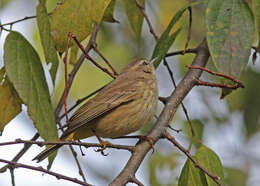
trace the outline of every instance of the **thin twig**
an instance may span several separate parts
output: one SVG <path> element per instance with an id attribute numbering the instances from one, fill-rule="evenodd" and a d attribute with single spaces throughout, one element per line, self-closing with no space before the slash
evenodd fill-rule
<path id="1" fill-rule="evenodd" d="M 69 75 L 68 84 L 68 93 L 70 89 L 76 74 L 77 73 L 85 58 L 85 56 L 86 55 L 82 54 L 76 64 L 75 64 L 73 69 Z M 95 24 L 93 31 L 93 32 L 87 46 L 86 45 L 85 52 L 89 52 L 92 48 L 95 43 L 96 38 L 99 27 L 99 26 Z M 55 111 L 55 114 L 56 118 L 57 118 L 62 108 L 64 102 L 65 94 L 65 89 L 63 93 L 63 94 L 60 99 Z"/>
<path id="2" fill-rule="evenodd" d="M 9 168 L 11 179 L 12 186 L 15 186 L 15 181 L 14 172 L 14 168 Z"/>
<path id="3" fill-rule="evenodd" d="M 186 118 L 189 124 L 191 131 L 191 133 L 193 137 L 195 136 L 195 132 L 194 130 L 191 122 L 186 108 L 184 104 L 183 103 L 182 101 L 181 104 L 181 105 L 184 112 Z M 176 83 L 174 79 L 173 73 L 165 58 L 164 59 L 164 64 L 166 67 L 171 78 L 172 82 L 174 86 L 175 89 L 177 87 Z"/>
<path id="4" fill-rule="evenodd" d="M 220 73 L 212 71 L 204 67 L 196 66 L 192 66 L 186 65 L 187 68 L 192 69 L 198 69 L 209 73 L 213 75 L 222 77 L 230 80 L 240 85 L 240 87 L 244 88 L 245 87 L 241 81 L 234 78 L 234 77 Z"/>
<path id="5" fill-rule="evenodd" d="M 102 54 L 97 48 L 97 46 L 96 46 L 92 48 L 95 50 L 94 51 L 99 55 L 110 68 L 113 72 L 115 76 L 118 76 L 118 74 L 111 64 L 109 62 Z"/>
<path id="6" fill-rule="evenodd" d="M 69 146 L 70 150 L 73 154 L 74 159 L 77 165 L 79 174 L 82 178 L 85 183 L 87 182 L 84 174 L 78 159 L 77 157 L 77 153 L 76 152 L 70 144 Z"/>
<path id="7" fill-rule="evenodd" d="M 187 150 L 175 140 L 176 139 L 172 136 L 165 130 L 163 134 L 163 136 L 167 139 L 181 151 L 193 162 L 196 167 L 200 169 L 211 178 L 212 178 L 212 180 L 216 182 L 219 186 L 223 186 L 222 185 L 220 182 L 220 177 L 215 175 L 214 175 L 208 171 L 201 165 L 200 164 L 189 152 L 188 150 Z"/>
<path id="8" fill-rule="evenodd" d="M 60 179 L 66 180 L 75 183 L 86 186 L 90 186 L 90 184 L 85 183 L 81 181 L 76 178 L 72 178 L 55 172 L 46 170 L 41 167 L 36 167 L 24 164 L 18 163 L 13 161 L 3 160 L 5 159 L 0 159 L 0 162 L 7 163 L 14 168 L 23 168 L 33 170 L 40 172 L 42 172 L 55 177 L 59 180 Z"/>
<path id="9" fill-rule="evenodd" d="M 154 36 L 155 40 L 158 40 L 159 39 L 159 35 L 158 37 L 154 30 L 150 21 L 145 11 L 145 8 L 137 1 L 139 0 L 135 0 L 137 6 L 140 10 L 144 17 L 147 23 L 149 28 L 152 35 Z"/>
<path id="10" fill-rule="evenodd" d="M 36 18 L 36 16 L 27 16 L 23 18 L 18 20 L 3 24 L 0 24 L 0 27 L 3 28 L 5 26 L 10 25 L 11 26 L 16 23 L 24 21 L 30 19 Z"/>
<path id="11" fill-rule="evenodd" d="M 232 85 L 228 85 L 219 83 L 216 83 L 208 82 L 200 80 L 195 80 L 197 81 L 196 85 L 199 86 L 215 87 L 219 88 L 223 88 L 232 89 L 234 90 L 241 87 L 241 85 L 236 83 L 237 84 Z"/>
<path id="12" fill-rule="evenodd" d="M 106 73 L 110 76 L 115 79 L 117 77 L 105 68 L 98 64 L 93 58 L 89 56 L 87 52 L 86 52 L 81 44 L 78 40 L 76 36 L 74 35 L 72 35 L 72 37 L 78 46 L 81 50 L 82 52 L 88 60 L 89 60 L 97 67 L 101 70 Z"/>
<path id="13" fill-rule="evenodd" d="M 160 97 L 159 95 L 158 100 L 160 101 L 165 105 L 166 105 L 169 98 L 170 97 Z"/>
<path id="14" fill-rule="evenodd" d="M 196 54 L 197 53 L 197 49 L 185 49 L 187 50 L 182 50 L 169 53 L 167 53 L 165 57 L 167 57 L 165 58 L 173 56 L 178 55 L 184 55 L 188 53 L 192 53 Z"/>
<path id="15" fill-rule="evenodd" d="M 65 92 L 64 99 L 64 108 L 66 119 L 66 123 L 70 122 L 69 121 L 67 109 L 67 104 L 68 88 L 68 79 L 67 64 L 67 60 L 69 48 L 70 42 L 72 35 L 72 34 L 70 31 L 68 34 L 66 46 L 65 55 L 63 59 L 65 71 L 64 73 L 65 79 L 65 90 L 64 94 Z"/>
<path id="16" fill-rule="evenodd" d="M 19 152 L 12 160 L 12 162 L 17 162 L 27 151 L 31 146 L 33 144 L 26 143 L 28 144 L 24 144 L 24 146 Z M 9 164 L 8 164 L 4 166 L 0 169 L 0 173 L 2 173 L 6 171 L 6 169 L 8 169 Z M 38 134 L 40 133 L 36 133 L 31 139 L 30 141 L 34 141 L 38 139 L 40 135 Z"/>
<path id="17" fill-rule="evenodd" d="M 86 148 L 95 147 L 103 147 L 102 144 L 98 143 L 89 143 L 74 141 L 33 141 L 27 140 L 17 139 L 14 141 L 0 143 L 0 146 L 12 145 L 17 144 L 35 144 L 40 146 L 49 145 L 54 145 L 58 144 L 63 145 L 71 145 L 82 146 Z M 106 147 L 111 148 L 117 149 L 128 150 L 129 152 L 133 152 L 134 150 L 134 146 L 121 145 L 113 144 L 110 143 L 106 145 Z"/>
<path id="18" fill-rule="evenodd" d="M 65 82 L 64 99 L 64 110 L 66 118 L 66 122 L 68 125 L 69 121 L 67 108 L 67 104 L 68 88 L 68 80 L 67 63 L 67 59 L 69 48 L 70 42 L 72 35 L 72 34 L 70 31 L 68 34 L 66 46 L 65 55 L 63 61 L 64 61 L 65 73 L 64 72 L 65 78 Z M 77 154 L 71 145 L 69 145 L 70 150 L 73 156 L 79 171 L 78 171 L 80 176 L 81 176 L 84 182 L 87 183 L 80 164 L 78 158 L 77 159 Z M 60 128 L 62 127 L 60 122 L 57 122 Z M 62 132 L 64 132 L 63 130 L 62 128 Z"/>

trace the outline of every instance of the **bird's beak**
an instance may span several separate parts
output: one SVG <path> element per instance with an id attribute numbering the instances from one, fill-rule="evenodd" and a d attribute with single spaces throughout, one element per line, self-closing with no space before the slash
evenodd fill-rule
<path id="1" fill-rule="evenodd" d="M 151 64 L 155 64 L 153 63 L 157 61 L 156 60 L 159 58 L 157 57 L 153 58 L 150 62 Z"/>

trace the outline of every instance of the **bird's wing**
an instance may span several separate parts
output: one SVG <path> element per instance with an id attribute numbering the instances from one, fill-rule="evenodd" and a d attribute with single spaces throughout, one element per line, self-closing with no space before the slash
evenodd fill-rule
<path id="1" fill-rule="evenodd" d="M 89 122 L 106 113 L 112 110 L 125 103 L 127 103 L 136 99 L 137 94 L 136 93 L 136 89 L 130 89 L 123 91 L 118 91 L 114 90 L 112 95 L 111 91 L 105 91 L 99 94 L 95 97 L 80 107 L 74 114 L 70 119 L 70 122 L 67 130 L 62 134 L 61 138 L 64 138 L 79 128 L 85 125 L 90 125 L 90 123 Z"/>

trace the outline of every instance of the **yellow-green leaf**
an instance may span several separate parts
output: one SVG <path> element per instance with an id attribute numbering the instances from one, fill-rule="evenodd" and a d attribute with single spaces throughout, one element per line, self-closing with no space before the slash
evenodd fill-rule
<path id="1" fill-rule="evenodd" d="M 257 28 L 256 26 L 256 28 L 258 35 L 258 47 L 260 47 L 260 1 L 258 0 L 252 0 L 252 3 L 254 15 L 256 23 Z"/>
<path id="2" fill-rule="evenodd" d="M 50 63 L 52 64 L 50 71 L 51 76 L 52 78 L 53 84 L 55 83 L 55 79 L 59 61 L 55 47 L 54 43 L 51 36 L 50 24 L 48 15 L 47 10 L 45 6 L 45 1 L 41 0 L 40 0 L 36 10 L 37 19 L 37 23 L 39 30 L 41 41 L 41 43 L 43 47 L 45 58 L 47 64 Z"/>
<path id="3" fill-rule="evenodd" d="M 1 69 L 0 70 L 0 132 L 2 131 L 6 124 L 8 124 L 15 116 L 21 112 L 21 106 L 22 102 L 13 86 L 6 75 L 5 74 L 5 69 L 3 68 Z"/>
<path id="4" fill-rule="evenodd" d="M 111 0 L 66 0 L 62 2 L 64 3 L 59 4 L 54 11 L 51 16 L 51 32 L 56 48 L 59 52 L 63 52 L 65 50 L 67 41 L 68 33 L 71 32 L 76 36 L 79 41 L 84 40 L 92 31 L 95 23 L 100 23 L 103 17 L 105 11 Z"/>
<path id="5" fill-rule="evenodd" d="M 24 104 L 28 106 L 28 113 L 42 138 L 49 141 L 57 140 L 58 138 L 55 119 L 54 112 L 50 99 L 48 88 L 45 78 L 44 73 L 40 59 L 37 53 L 32 46 L 20 33 L 16 32 L 10 32 L 7 37 L 5 41 L 4 48 L 4 60 L 6 72 L 9 79 L 12 83 L 19 96 L 22 100 Z"/>
<path id="6" fill-rule="evenodd" d="M 123 0 L 125 10 L 128 17 L 129 22 L 131 26 L 131 27 L 135 34 L 138 41 L 141 35 L 143 20 L 143 15 L 139 8 L 137 6 L 135 0 Z M 145 7 L 145 0 L 138 0 L 139 4 Z"/>
<path id="7" fill-rule="evenodd" d="M 197 151 L 195 155 L 196 160 L 200 163 L 201 166 L 205 168 L 208 172 L 217 176 L 220 178 L 220 182 L 223 186 L 224 184 L 224 174 L 222 165 L 221 161 L 215 152 L 205 146 L 201 146 Z M 210 186 L 218 186 L 210 177 L 206 175 L 207 185 Z"/>
<path id="8" fill-rule="evenodd" d="M 114 22 L 118 22 L 114 17 L 114 9 L 116 1 L 117 0 L 111 0 L 111 1 L 106 9 L 104 13 L 103 20 L 104 21 L 114 23 Z"/>
<path id="9" fill-rule="evenodd" d="M 190 159 L 187 159 L 183 168 L 182 169 L 180 177 L 178 182 L 178 186 L 208 186 L 207 183 L 205 175 L 200 169 L 196 168 L 194 164 L 193 163 Z"/>

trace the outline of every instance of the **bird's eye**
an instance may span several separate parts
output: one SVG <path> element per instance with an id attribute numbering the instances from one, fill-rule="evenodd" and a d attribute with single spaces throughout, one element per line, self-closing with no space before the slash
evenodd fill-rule
<path id="1" fill-rule="evenodd" d="M 143 61 L 142 65 L 143 64 L 144 65 L 148 65 L 149 63 L 147 61 Z"/>

